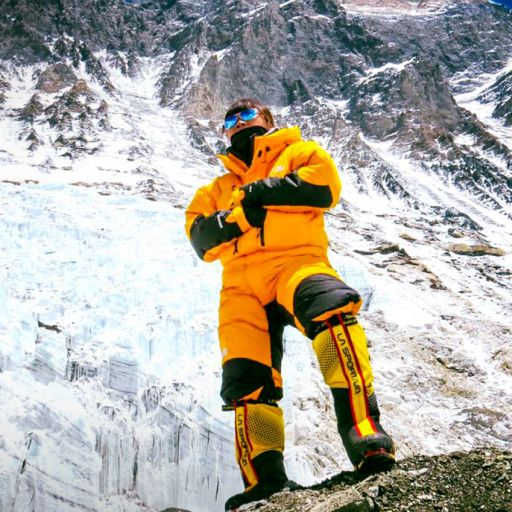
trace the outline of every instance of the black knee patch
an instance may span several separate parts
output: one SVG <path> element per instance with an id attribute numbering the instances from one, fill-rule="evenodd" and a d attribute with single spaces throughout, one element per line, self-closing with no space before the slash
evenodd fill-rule
<path id="1" fill-rule="evenodd" d="M 251 359 L 239 358 L 228 361 L 223 367 L 221 396 L 227 405 L 237 401 L 264 386 L 257 400 L 265 403 L 281 399 L 283 395 L 282 387 L 276 387 L 272 375 L 273 368 L 281 374 L 281 364 L 283 356 L 283 333 L 285 325 L 293 325 L 293 318 L 276 300 L 265 306 L 265 310 L 268 322 L 268 330 L 270 341 L 271 361 L 272 368 L 265 365 Z"/>
<path id="2" fill-rule="evenodd" d="M 242 398 L 263 387 L 258 399 L 262 401 L 278 400 L 282 398 L 283 394 L 282 388 L 275 386 L 272 376 L 272 369 L 269 367 L 260 363 L 249 359 L 237 358 L 228 361 L 223 368 L 222 379 L 221 396 L 225 403 L 229 404 Z"/>
<path id="3" fill-rule="evenodd" d="M 355 290 L 351 288 L 342 281 L 330 275 L 324 274 L 315 274 L 303 280 L 296 289 L 294 299 L 294 311 L 295 315 L 305 329 L 307 336 L 312 339 L 317 334 L 320 324 L 312 320 L 330 310 L 345 306 L 350 303 L 358 303 L 361 299 L 359 293 Z"/>

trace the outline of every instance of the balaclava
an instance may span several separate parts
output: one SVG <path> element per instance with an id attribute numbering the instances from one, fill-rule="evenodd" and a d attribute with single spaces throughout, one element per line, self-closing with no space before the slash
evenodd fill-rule
<path id="1" fill-rule="evenodd" d="M 228 148 L 228 152 L 230 152 L 250 166 L 253 158 L 254 142 L 254 137 L 263 135 L 267 132 L 266 128 L 259 126 L 252 126 L 244 129 L 238 132 L 231 137 L 231 146 Z"/>

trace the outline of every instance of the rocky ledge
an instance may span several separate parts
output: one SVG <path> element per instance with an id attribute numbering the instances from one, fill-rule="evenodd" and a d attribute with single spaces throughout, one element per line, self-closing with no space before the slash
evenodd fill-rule
<path id="1" fill-rule="evenodd" d="M 313 487 L 292 492 L 283 492 L 275 495 L 267 502 L 252 505 L 245 510 L 257 510 L 261 512 L 395 512 L 399 511 L 416 512 L 470 512 L 475 511 L 512 512 L 512 452 L 493 449 L 478 449 L 470 452 L 458 452 L 433 457 L 421 456 L 400 461 L 393 470 L 386 473 L 370 476 L 364 479 L 357 478 L 353 472 L 344 472 Z"/>

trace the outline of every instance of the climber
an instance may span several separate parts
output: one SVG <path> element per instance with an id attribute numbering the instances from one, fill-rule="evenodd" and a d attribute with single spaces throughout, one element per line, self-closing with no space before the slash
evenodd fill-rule
<path id="1" fill-rule="evenodd" d="M 186 212 L 186 231 L 198 256 L 208 262 L 220 259 L 223 269 L 218 328 L 222 358 L 222 376 L 221 397 L 235 415 L 235 450 L 245 490 L 226 501 L 225 510 L 234 510 L 240 505 L 265 498 L 293 484 L 288 481 L 283 462 L 284 438 L 283 413 L 277 402 L 283 397 L 281 369 L 284 326 L 293 325 L 311 339 L 325 381 L 332 391 L 338 429 L 349 458 L 356 470 L 364 473 L 388 470 L 394 462 L 394 443 L 379 423 L 379 416 L 365 334 L 356 317 L 362 303 L 360 295 L 343 282 L 326 257 L 328 241 L 324 226 L 324 212 L 338 203 L 342 185 L 331 156 L 315 142 L 302 140 L 299 127 L 276 128 L 272 114 L 264 104 L 254 99 L 240 99 L 231 105 L 225 114 L 223 131 L 230 144 L 226 154 L 219 157 L 227 172 L 197 191 Z"/>

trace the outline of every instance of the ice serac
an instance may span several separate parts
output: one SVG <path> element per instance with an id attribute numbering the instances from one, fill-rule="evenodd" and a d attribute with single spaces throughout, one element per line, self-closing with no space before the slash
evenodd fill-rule
<path id="1" fill-rule="evenodd" d="M 218 129 L 224 109 L 237 96 L 257 96 L 270 104 L 279 125 L 296 124 L 330 150 L 338 163 L 344 184 L 342 203 L 326 215 L 332 265 L 365 298 L 360 320 L 368 332 L 384 424 L 398 442 L 400 457 L 437 454 L 481 445 L 508 448 L 512 431 L 510 400 L 512 357 L 510 346 L 512 212 L 510 106 L 510 11 L 487 2 L 318 1 L 244 2 L 147 0 L 132 2 L 6 0 L 0 4 L 0 167 L 0 509 L 4 511 L 152 512 L 170 507 L 195 512 L 223 510 L 224 499 L 242 489 L 233 451 L 232 417 L 220 411 L 220 374 L 216 332 L 220 267 L 198 261 L 183 232 L 184 210 L 196 188 L 219 174 L 213 155 L 226 145 Z M 307 339 L 287 328 L 284 373 L 288 476 L 307 486 L 349 468 L 336 429 L 331 403 Z"/>
<path id="2" fill-rule="evenodd" d="M 0 376 L 0 404 L 5 413 L 0 421 L 2 470 L 1 510 L 14 510 L 118 510 L 115 497 L 132 510 L 158 509 L 171 504 L 214 510 L 229 491 L 237 488 L 229 424 L 220 417 L 220 401 L 217 397 L 218 375 L 205 370 L 205 363 L 217 358 L 214 333 L 202 323 L 214 323 L 210 297 L 218 279 L 207 270 L 199 271 L 182 232 L 181 212 L 143 199 L 101 201 L 95 192 L 82 191 L 79 187 L 17 190 L 15 185 L 2 185 L 2 202 L 9 200 L 11 214 L 1 222 L 3 239 L 11 249 L 7 259 L 13 266 L 3 270 L 7 292 L 2 295 L 2 372 Z M 39 247 L 37 261 L 28 259 L 29 247 Z M 132 236 L 134 229 L 145 232 L 144 239 Z M 126 216 L 126 209 L 131 210 L 133 225 Z M 219 474 L 223 474 L 223 489 L 219 489 Z M 202 295 L 203 307 L 195 303 Z M 187 282 L 194 273 L 197 280 Z"/>

